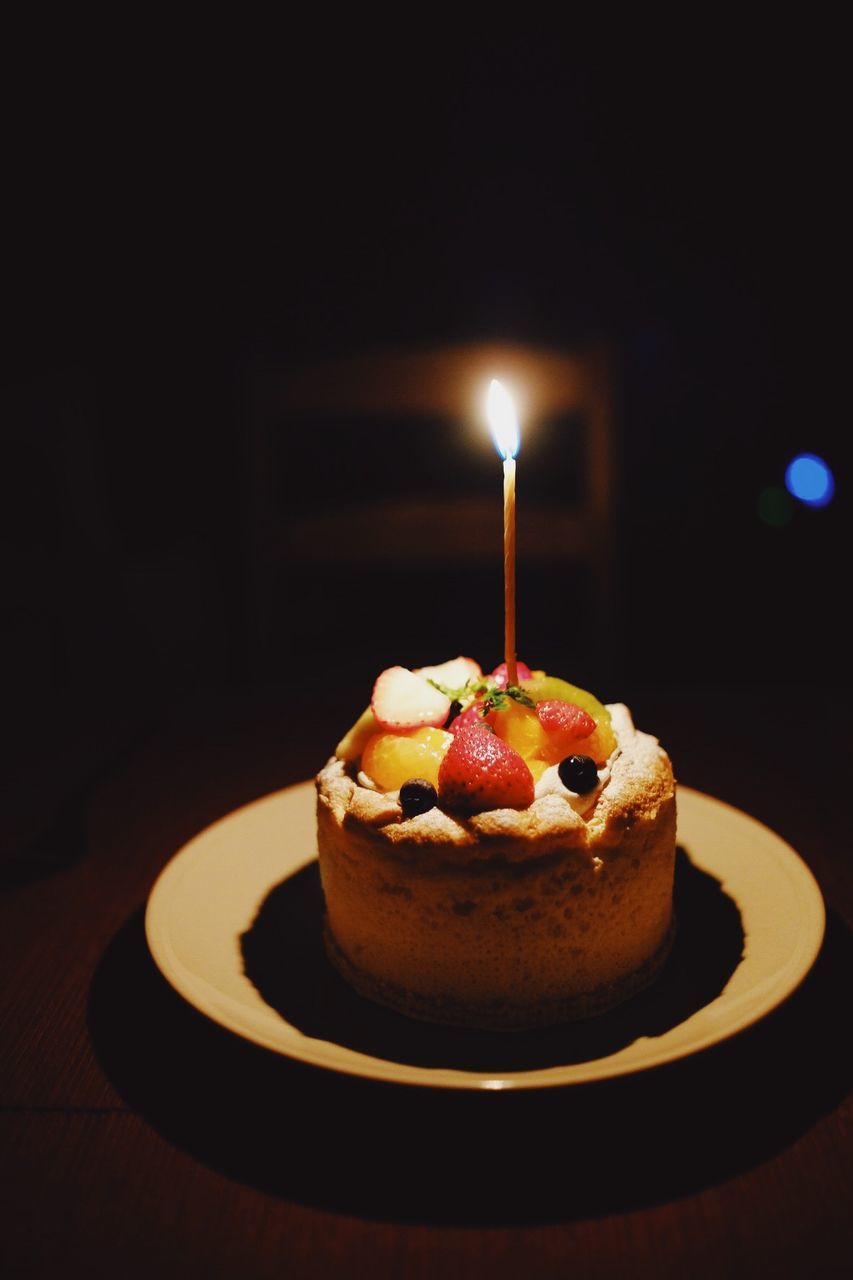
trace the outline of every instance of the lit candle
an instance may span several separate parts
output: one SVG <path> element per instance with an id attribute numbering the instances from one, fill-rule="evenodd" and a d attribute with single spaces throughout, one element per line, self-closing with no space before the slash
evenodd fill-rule
<path id="1" fill-rule="evenodd" d="M 504 606 L 505 616 L 504 639 L 504 652 L 508 684 L 517 684 L 517 671 L 515 625 L 515 571 L 516 549 L 515 498 L 516 457 L 520 443 L 519 427 L 513 402 L 505 389 L 499 381 L 492 379 L 488 393 L 487 414 L 494 442 L 503 460 L 504 482 Z"/>

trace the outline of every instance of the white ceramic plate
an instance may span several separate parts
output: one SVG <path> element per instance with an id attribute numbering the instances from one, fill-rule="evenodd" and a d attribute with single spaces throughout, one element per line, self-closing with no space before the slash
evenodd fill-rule
<path id="1" fill-rule="evenodd" d="M 306 1033 L 265 1000 L 245 972 L 241 937 L 251 926 L 270 891 L 316 859 L 314 783 L 309 781 L 251 803 L 205 829 L 175 855 L 158 878 L 147 903 L 146 930 L 150 950 L 163 975 L 190 1004 L 221 1025 L 266 1048 L 320 1067 L 397 1083 L 469 1089 L 527 1088 L 580 1083 L 628 1074 L 682 1058 L 729 1037 L 766 1015 L 797 987 L 815 961 L 823 936 L 825 918 L 821 892 L 804 862 L 780 837 L 747 815 L 697 791 L 679 787 L 678 838 L 697 873 L 741 919 L 745 940 L 742 958 L 735 957 L 722 989 L 677 1020 L 654 1025 L 653 1032 L 604 1039 L 604 1053 L 568 1053 L 556 1062 L 553 1036 L 547 1055 L 520 1069 L 484 1070 L 435 1065 L 433 1054 L 395 1052 L 386 1035 L 381 1054 L 351 1047 L 360 1037 L 324 1029 L 329 1039 Z M 482 1033 L 438 1031 L 379 1010 L 352 994 L 354 1005 L 340 1024 L 344 1029 L 375 1017 L 397 1020 L 417 1036 L 468 1036 Z M 300 952 L 283 948 L 282 957 L 297 957 Z M 293 973 L 290 984 L 302 982 L 302 974 Z"/>

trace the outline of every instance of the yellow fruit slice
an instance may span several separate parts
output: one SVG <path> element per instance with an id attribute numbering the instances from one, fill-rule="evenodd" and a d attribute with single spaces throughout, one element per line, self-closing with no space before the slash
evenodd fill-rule
<path id="1" fill-rule="evenodd" d="M 505 708 L 496 712 L 494 719 L 494 732 L 527 761 L 537 758 L 543 758 L 543 748 L 546 742 L 546 735 L 534 710 L 514 701 L 509 701 Z"/>
<path id="2" fill-rule="evenodd" d="M 536 783 L 542 775 L 552 762 L 547 754 L 549 744 L 548 735 L 541 725 L 535 711 L 511 700 L 507 707 L 495 713 L 494 726 L 495 732 L 524 759 Z"/>
<path id="3" fill-rule="evenodd" d="M 608 721 L 599 725 L 592 735 L 575 743 L 572 754 L 590 756 L 599 766 L 605 763 L 617 745 L 615 735 L 611 725 Z"/>
<path id="4" fill-rule="evenodd" d="M 545 675 L 521 682 L 522 686 L 535 702 L 557 699 L 578 705 L 596 720 L 596 731 L 590 737 L 577 741 L 571 754 L 588 755 L 599 764 L 604 763 L 616 746 L 616 739 L 612 727 L 610 714 L 606 706 L 590 693 L 559 678 Z M 552 753 L 546 745 L 538 754 L 546 758 Z"/>
<path id="5" fill-rule="evenodd" d="M 369 738 L 379 731 L 379 726 L 371 707 L 368 707 L 344 736 L 338 744 L 335 750 L 335 755 L 346 762 L 353 762 L 360 757 Z"/>
<path id="6" fill-rule="evenodd" d="M 378 733 L 370 738 L 363 751 L 361 768 L 382 791 L 396 791 L 406 781 L 416 778 L 424 779 L 437 787 L 439 768 L 446 752 L 453 740 L 453 735 L 441 729 L 429 727 L 422 727 L 402 734 Z"/>
<path id="7" fill-rule="evenodd" d="M 549 766 L 548 760 L 535 758 L 527 758 L 526 763 L 533 777 L 536 784 Z"/>

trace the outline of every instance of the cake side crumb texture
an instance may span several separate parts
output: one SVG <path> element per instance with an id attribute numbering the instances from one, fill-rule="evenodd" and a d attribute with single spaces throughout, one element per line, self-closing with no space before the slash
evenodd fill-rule
<path id="1" fill-rule="evenodd" d="M 608 782 L 584 819 L 560 795 L 544 795 L 525 810 L 493 810 L 462 819 L 438 808 L 404 821 L 396 799 L 357 785 L 340 760 L 332 759 L 318 776 L 318 836 L 321 874 L 327 907 L 327 948 L 342 974 L 362 993 L 417 1016 L 478 1026 L 529 1026 L 598 1011 L 650 981 L 663 961 L 671 938 L 675 827 L 675 788 L 670 761 L 654 737 L 636 731 L 625 706 L 610 706 L 618 747 Z"/>

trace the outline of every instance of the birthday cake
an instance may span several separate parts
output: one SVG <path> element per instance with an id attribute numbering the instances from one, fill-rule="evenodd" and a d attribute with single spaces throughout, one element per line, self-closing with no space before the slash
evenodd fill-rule
<path id="1" fill-rule="evenodd" d="M 328 957 L 360 994 L 414 1018 L 477 1028 L 517 1029 L 550 1025 L 604 1012 L 649 984 L 661 970 L 672 943 L 675 836 L 675 787 L 670 760 L 655 738 L 637 730 L 625 705 L 604 705 L 583 689 L 518 663 L 517 683 L 510 684 L 505 665 L 486 677 L 473 659 L 463 658 L 415 671 L 392 667 L 377 679 L 370 704 L 317 777 L 319 862 L 326 907 L 325 940 Z"/>

